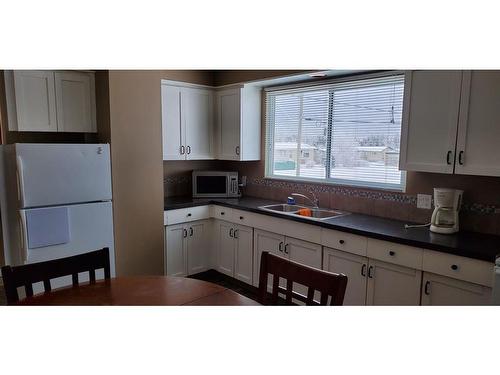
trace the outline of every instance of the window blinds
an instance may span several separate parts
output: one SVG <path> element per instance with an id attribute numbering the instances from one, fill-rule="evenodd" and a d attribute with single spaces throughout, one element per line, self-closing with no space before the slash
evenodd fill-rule
<path id="1" fill-rule="evenodd" d="M 402 172 L 398 170 L 404 81 L 404 74 L 393 74 L 378 77 L 359 77 L 327 84 L 268 91 L 266 95 L 266 129 L 267 175 L 291 179 L 322 180 L 351 185 L 403 189 Z"/>

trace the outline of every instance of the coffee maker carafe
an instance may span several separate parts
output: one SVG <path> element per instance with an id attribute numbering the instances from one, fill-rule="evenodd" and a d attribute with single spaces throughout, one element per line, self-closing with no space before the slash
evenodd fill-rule
<path id="1" fill-rule="evenodd" d="M 442 188 L 434 188 L 434 205 L 435 207 L 431 219 L 430 231 L 437 233 L 447 234 L 451 234 L 459 231 L 459 211 L 461 206 L 463 191 L 461 190 Z"/>

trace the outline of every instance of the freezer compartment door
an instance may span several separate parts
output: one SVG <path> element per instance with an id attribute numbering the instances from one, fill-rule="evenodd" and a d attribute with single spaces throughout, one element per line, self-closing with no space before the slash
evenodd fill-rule
<path id="1" fill-rule="evenodd" d="M 110 251 L 110 256 L 111 274 L 114 275 L 115 266 L 113 229 L 112 206 L 111 202 L 96 203 L 62 206 L 63 209 L 67 209 L 67 219 L 68 231 L 67 242 L 46 246 L 39 246 L 40 242 L 36 243 L 37 247 L 31 248 L 29 239 L 31 235 L 29 221 L 29 217 L 35 210 L 20 210 L 21 222 L 21 229 L 20 230 L 22 239 L 20 243 L 21 252 L 20 256 L 21 260 L 21 264 L 40 262 L 60 258 L 76 255 L 108 247 Z M 54 220 L 54 225 L 66 225 L 65 220 L 55 216 L 49 220 Z M 66 228 L 62 228 L 62 232 L 66 233 Z M 35 221 L 32 228 L 37 228 Z M 51 215 L 47 215 L 48 221 Z M 52 225 L 46 224 L 46 228 Z M 36 234 L 40 237 L 40 232 Z"/>
<path id="2" fill-rule="evenodd" d="M 16 144 L 15 160 L 17 169 L 19 196 L 21 207 L 25 208 L 111 200 L 112 196 L 110 166 L 110 150 L 108 144 Z"/>

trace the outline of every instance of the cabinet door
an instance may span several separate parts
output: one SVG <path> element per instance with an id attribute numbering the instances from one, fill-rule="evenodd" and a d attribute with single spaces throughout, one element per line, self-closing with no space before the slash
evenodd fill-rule
<path id="1" fill-rule="evenodd" d="M 205 271 L 208 265 L 208 259 L 210 248 L 208 242 L 208 222 L 204 221 L 194 222 L 186 226 L 188 232 L 187 243 L 188 274 L 189 275 Z"/>
<path id="2" fill-rule="evenodd" d="M 186 158 L 191 160 L 210 159 L 214 158 L 212 142 L 213 136 L 213 95 L 212 91 L 208 90 L 188 88 L 183 88 L 181 96 L 182 105 L 181 118 L 185 118 L 185 136 Z"/>
<path id="3" fill-rule="evenodd" d="M 367 275 L 368 275 L 367 294 L 367 305 L 409 305 L 414 306 L 420 304 L 421 272 L 420 270 L 413 269 L 370 259 Z"/>
<path id="4" fill-rule="evenodd" d="M 448 306 L 457 305 L 489 305 L 491 297 L 491 288 L 435 274 L 423 272 L 422 295 L 422 305 L 444 305 Z"/>
<path id="5" fill-rule="evenodd" d="M 319 269 L 322 269 L 322 246 L 318 244 L 315 244 L 294 238 L 286 237 L 284 251 L 290 260 Z M 294 282 L 292 287 L 294 292 L 307 296 L 308 288 L 303 285 Z M 314 299 L 319 301 L 321 297 L 320 293 L 316 291 Z M 286 283 L 282 286 L 286 287 Z M 293 302 L 297 303 L 300 301 L 295 301 Z"/>
<path id="6" fill-rule="evenodd" d="M 272 254 L 288 258 L 288 256 L 285 256 L 283 248 L 284 248 L 285 236 L 274 233 L 256 229 L 254 231 L 254 266 L 253 285 L 258 287 L 259 281 L 260 265 L 260 261 L 262 252 L 266 251 Z M 270 275 L 268 278 L 268 286 L 272 286 L 272 278 Z"/>
<path id="7" fill-rule="evenodd" d="M 217 257 L 218 271 L 234 278 L 234 255 L 235 241 L 233 237 L 234 230 L 232 224 L 227 222 L 222 221 L 217 224 Z"/>
<path id="8" fill-rule="evenodd" d="M 367 278 L 368 258 L 328 248 L 324 248 L 323 263 L 323 269 L 331 272 L 344 274 L 348 277 L 348 281 L 345 295 L 343 305 L 352 305 L 356 306 L 365 305 L 366 301 Z"/>
<path id="9" fill-rule="evenodd" d="M 415 71 L 406 73 L 405 84 L 405 92 L 401 141 L 400 170 L 446 173 L 451 174 L 454 169 L 455 148 L 458 119 L 462 73 L 458 71 Z"/>
<path id="10" fill-rule="evenodd" d="M 240 88 L 237 89 L 225 90 L 217 93 L 217 110 L 218 132 L 218 159 L 223 160 L 240 160 L 240 133 L 241 115 L 240 92 Z"/>
<path id="11" fill-rule="evenodd" d="M 55 97 L 54 74 L 52 71 L 14 71 L 14 81 L 16 108 L 18 127 L 18 131 L 32 131 L 57 132 L 56 103 Z"/>
<path id="12" fill-rule="evenodd" d="M 166 239 L 165 243 L 166 247 L 165 255 L 166 271 L 166 275 L 171 276 L 178 276 L 183 277 L 187 275 L 187 245 L 185 240 L 187 236 L 187 230 L 183 224 L 178 225 L 168 226 L 165 227 L 165 235 Z"/>
<path id="13" fill-rule="evenodd" d="M 55 86 L 57 109 L 58 131 L 67 132 L 96 132 L 95 101 L 95 85 L 93 73 L 81 72 L 55 72 Z"/>
<path id="14" fill-rule="evenodd" d="M 166 85 L 162 85 L 161 88 L 162 114 L 162 128 L 163 150 L 163 160 L 184 160 L 186 157 L 184 143 L 182 126 L 184 121 L 181 117 L 181 89 L 178 87 Z"/>
<path id="15" fill-rule="evenodd" d="M 484 71 L 465 72 L 463 82 L 458 136 L 457 143 L 457 155 L 455 173 L 460 174 L 494 176 L 500 176 L 500 148 L 498 147 L 500 138 L 500 71 Z"/>
<path id="16" fill-rule="evenodd" d="M 234 277 L 248 284 L 252 284 L 253 274 L 253 228 L 239 225 L 234 228 L 234 236 L 236 244 L 235 249 L 235 256 Z"/>

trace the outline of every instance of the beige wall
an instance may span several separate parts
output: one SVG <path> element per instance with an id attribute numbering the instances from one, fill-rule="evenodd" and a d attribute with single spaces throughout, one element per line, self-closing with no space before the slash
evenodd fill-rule
<path id="1" fill-rule="evenodd" d="M 213 74 L 208 71 L 152 71 L 109 71 L 110 125 L 114 211 L 116 265 L 117 275 L 163 274 L 163 174 L 161 120 L 160 79 L 169 79 L 209 85 L 213 84 Z"/>

